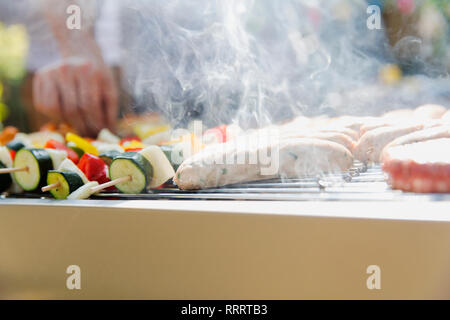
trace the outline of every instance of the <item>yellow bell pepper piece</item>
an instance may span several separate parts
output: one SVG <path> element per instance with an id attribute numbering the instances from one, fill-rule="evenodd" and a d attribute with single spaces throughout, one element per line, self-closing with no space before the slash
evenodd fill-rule
<path id="1" fill-rule="evenodd" d="M 125 150 L 126 151 L 132 149 L 141 149 L 145 148 L 145 145 L 141 142 L 137 140 L 131 140 L 133 141 L 129 141 L 123 144 L 122 146 Z"/>
<path id="2" fill-rule="evenodd" d="M 77 147 L 81 149 L 86 153 L 88 153 L 97 156 L 99 155 L 98 150 L 98 149 L 86 140 L 82 138 L 75 134 L 69 132 L 69 133 L 66 134 L 66 141 L 74 143 Z"/>
<path id="3" fill-rule="evenodd" d="M 170 130 L 171 127 L 168 125 L 154 125 L 150 126 L 144 125 L 140 125 L 133 128 L 136 135 L 140 137 L 142 139 L 144 139 L 155 134 L 163 132 Z"/>

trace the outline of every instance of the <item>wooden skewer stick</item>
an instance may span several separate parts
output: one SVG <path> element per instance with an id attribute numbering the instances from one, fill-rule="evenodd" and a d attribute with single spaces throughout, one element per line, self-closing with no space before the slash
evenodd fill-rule
<path id="1" fill-rule="evenodd" d="M 30 169 L 27 167 L 23 167 L 25 168 L 8 168 L 0 169 L 0 174 L 5 174 L 17 172 L 27 171 Z"/>
<path id="2" fill-rule="evenodd" d="M 61 184 L 59 181 L 58 183 L 52 184 L 41 188 L 42 193 L 43 192 L 46 192 L 51 190 L 59 188 L 61 185 Z"/>
<path id="3" fill-rule="evenodd" d="M 125 182 L 133 180 L 131 176 L 125 176 L 120 178 L 119 178 L 106 183 L 100 185 L 95 187 L 91 188 L 91 192 L 94 193 L 100 192 L 101 191 L 105 189 L 116 185 Z"/>

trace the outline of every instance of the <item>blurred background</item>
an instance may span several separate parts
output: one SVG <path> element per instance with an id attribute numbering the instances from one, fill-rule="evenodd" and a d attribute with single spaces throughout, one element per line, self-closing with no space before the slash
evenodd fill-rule
<path id="1" fill-rule="evenodd" d="M 391 109 L 416 106 L 422 103 L 439 103 L 450 108 L 450 2 L 446 0 L 299 0 L 191 1 L 97 0 L 82 6 L 82 13 L 92 17 L 94 34 L 106 64 L 113 69 L 120 92 L 120 115 L 158 112 L 175 126 L 186 126 L 190 120 L 200 118 L 209 126 L 235 122 L 245 129 L 286 120 L 300 114 L 309 116 L 353 114 L 358 115 L 376 115 Z M 61 58 L 60 49 L 47 22 L 38 15 L 51 4 L 51 0 L 0 0 L 0 119 L 2 126 L 13 125 L 24 131 L 37 130 L 49 120 L 33 108 L 32 79 L 34 73 Z M 381 29 L 370 29 L 367 22 L 375 12 L 366 11 L 372 4 L 380 7 Z"/>

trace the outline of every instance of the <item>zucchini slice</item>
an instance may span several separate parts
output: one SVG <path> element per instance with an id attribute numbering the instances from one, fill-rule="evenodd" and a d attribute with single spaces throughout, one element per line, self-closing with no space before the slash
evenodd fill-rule
<path id="1" fill-rule="evenodd" d="M 183 150 L 181 148 L 172 146 L 170 145 L 163 145 L 165 146 L 160 146 L 161 150 L 163 151 L 167 158 L 170 162 L 174 170 L 175 172 L 184 160 Z"/>
<path id="2" fill-rule="evenodd" d="M 81 178 L 78 174 L 72 172 L 54 171 L 49 171 L 47 177 L 47 184 L 50 185 L 58 183 L 61 185 L 59 187 L 51 190 L 50 191 L 54 198 L 60 200 L 65 199 L 72 193 L 84 185 L 84 184 Z"/>
<path id="3" fill-rule="evenodd" d="M 84 155 L 84 151 L 78 147 L 74 146 L 70 146 L 69 148 L 73 150 L 75 152 L 76 152 L 80 159 L 82 159 L 80 158 Z"/>
<path id="4" fill-rule="evenodd" d="M 92 182 L 90 182 L 82 186 L 72 193 L 66 198 L 69 200 L 82 200 L 87 199 L 93 194 L 91 190 L 93 188 L 99 185 L 98 182 L 94 181 Z"/>
<path id="5" fill-rule="evenodd" d="M 133 152 L 127 152 L 115 157 L 110 166 L 109 171 L 110 179 L 113 180 L 127 176 L 131 176 L 131 180 L 129 181 L 117 184 L 116 188 L 123 193 L 128 194 L 139 194 L 145 191 L 152 179 L 153 173 L 153 167 L 145 157 L 139 153 Z"/>
<path id="6" fill-rule="evenodd" d="M 9 174 L 0 174 L 0 193 L 2 193 L 6 191 L 11 187 L 12 183 L 11 175 Z M 1 162 L 0 163 L 0 168 L 2 169 L 7 167 Z"/>
<path id="7" fill-rule="evenodd" d="M 1 147 L 0 148 L 0 160 L 6 168 L 12 168 L 13 166 L 13 160 L 12 160 L 10 152 L 7 147 L 3 146 Z M 9 191 L 16 194 L 23 192 L 19 185 L 15 182 L 13 178 L 13 174 L 9 174 L 12 180 L 12 185 L 10 190 Z"/>
<path id="8" fill-rule="evenodd" d="M 8 149 L 16 151 L 16 152 L 23 148 L 25 148 L 25 144 L 22 142 L 18 140 L 13 140 L 7 144 L 7 147 Z"/>
<path id="9" fill-rule="evenodd" d="M 16 172 L 13 174 L 14 180 L 18 183 L 20 187 L 26 191 L 36 191 L 43 186 L 45 186 L 47 174 L 49 170 L 53 170 L 53 166 L 51 158 L 48 152 L 43 149 L 29 149 L 25 148 L 18 151 L 15 157 L 13 168 L 21 168 L 28 167 L 27 171 Z"/>
<path id="10" fill-rule="evenodd" d="M 118 155 L 122 154 L 122 153 L 115 150 L 110 150 L 112 151 L 105 152 L 101 154 L 100 155 L 99 157 L 109 166 L 110 166 L 115 157 L 120 156 Z"/>
<path id="11" fill-rule="evenodd" d="M 175 173 L 174 169 L 171 163 L 166 155 L 160 147 L 156 146 L 150 146 L 138 152 L 142 155 L 149 161 L 153 168 L 153 175 L 152 179 L 149 184 L 148 188 L 154 188 L 158 187 L 162 185 L 169 180 L 174 177 Z"/>

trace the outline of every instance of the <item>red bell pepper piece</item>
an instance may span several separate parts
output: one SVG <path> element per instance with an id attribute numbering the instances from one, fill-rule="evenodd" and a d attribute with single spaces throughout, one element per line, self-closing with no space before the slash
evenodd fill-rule
<path id="1" fill-rule="evenodd" d="M 47 141 L 44 147 L 45 148 L 51 149 L 62 150 L 66 151 L 68 155 L 68 158 L 74 162 L 76 165 L 79 161 L 79 157 L 77 153 L 73 150 L 65 145 L 65 144 L 55 140 L 50 139 L 50 140 Z"/>
<path id="2" fill-rule="evenodd" d="M 16 151 L 14 150 L 9 150 L 10 154 L 12 160 L 14 161 L 16 153 Z"/>
<path id="3" fill-rule="evenodd" d="M 108 174 L 108 167 L 104 161 L 100 158 L 94 155 L 87 153 L 85 153 L 80 160 L 78 164 L 79 169 L 84 173 L 89 181 L 96 181 L 100 184 L 102 184 L 110 181 Z M 112 187 L 106 190 L 116 190 Z"/>

